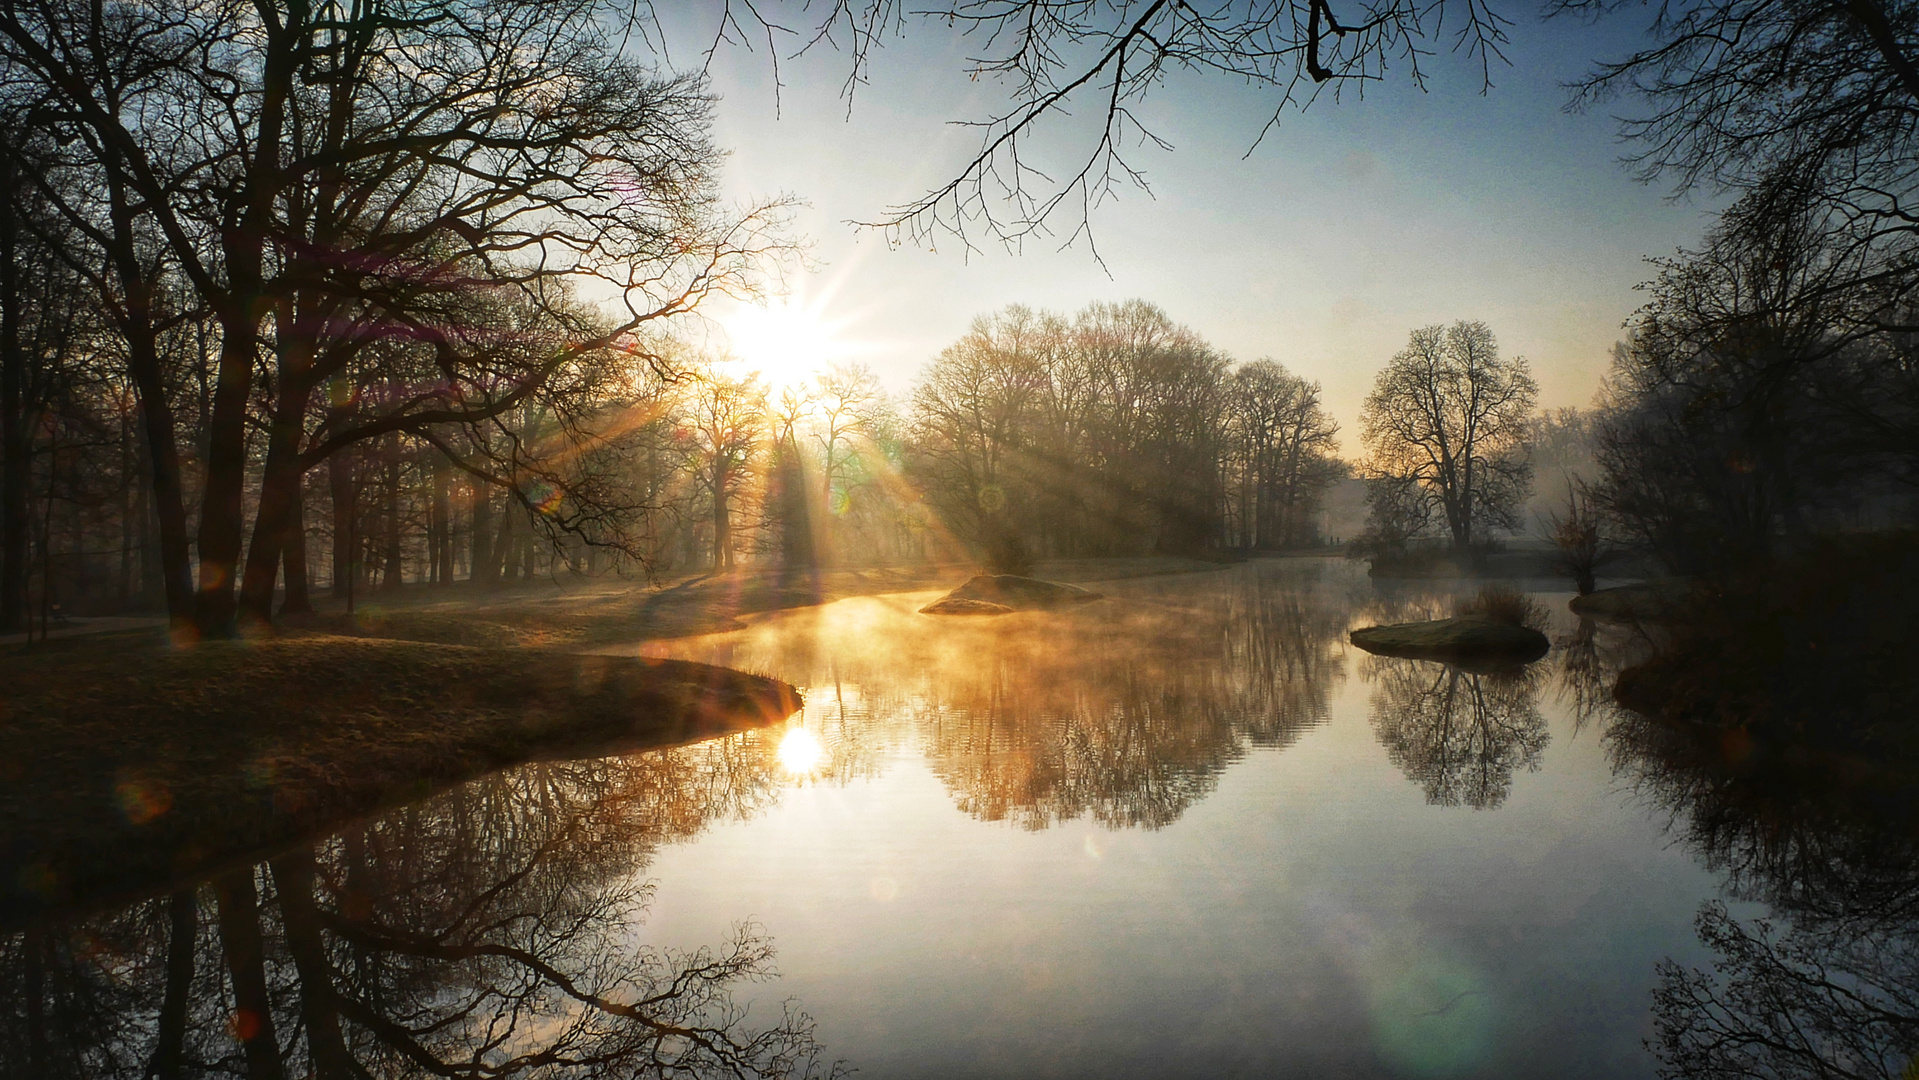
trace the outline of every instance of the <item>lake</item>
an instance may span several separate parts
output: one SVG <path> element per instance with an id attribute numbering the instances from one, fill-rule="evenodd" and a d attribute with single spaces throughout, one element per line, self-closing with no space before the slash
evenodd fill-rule
<path id="1" fill-rule="evenodd" d="M 1534 594 L 1550 615 L 1553 654 L 1515 674 L 1369 656 L 1345 643 L 1348 628 L 1441 612 L 1446 587 L 1376 583 L 1343 559 L 1281 559 L 1194 573 L 1095 584 L 1108 598 L 1076 610 L 968 620 L 917 615 L 934 593 L 868 597 L 756 617 L 738 631 L 632 648 L 773 675 L 802 687 L 807 705 L 785 725 L 650 754 L 526 765 L 470 783 L 171 897 L 5 939 L 10 1008 L 0 1061 L 46 1063 L 47 1075 L 140 1076 L 157 1060 L 180 1073 L 438 1075 L 776 1075 L 851 1069 L 863 1077 L 1628 1077 L 1653 1075 L 1660 964 L 1705 969 L 1716 957 L 1694 922 L 1720 900 L 1735 919 L 1765 912 L 1690 825 L 1690 809 L 1602 699 L 1627 634 L 1577 626 L 1560 591 Z M 270 1027 L 285 1055 L 244 1051 L 238 1038 Z M 249 980 L 267 1011 L 238 1008 L 228 987 Z"/>

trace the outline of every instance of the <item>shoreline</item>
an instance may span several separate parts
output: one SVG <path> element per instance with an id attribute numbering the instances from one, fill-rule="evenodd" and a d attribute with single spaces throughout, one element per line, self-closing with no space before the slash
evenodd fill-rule
<path id="1" fill-rule="evenodd" d="M 369 812 L 419 798 L 511 765 L 541 758 L 659 749 L 777 723 L 800 707 L 796 689 L 775 679 L 689 662 L 310 635 L 264 642 L 215 642 L 184 650 L 153 649 L 110 655 L 75 653 L 0 660 L 0 681 L 11 688 L 0 713 L 0 736 L 10 747 L 0 778 L 0 928 L 69 917 L 114 898 L 152 893 L 204 876 L 244 855 L 327 832 Z"/>

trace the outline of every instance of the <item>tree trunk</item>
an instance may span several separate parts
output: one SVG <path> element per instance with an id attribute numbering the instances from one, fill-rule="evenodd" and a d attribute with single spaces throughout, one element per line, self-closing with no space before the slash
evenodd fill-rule
<path id="1" fill-rule="evenodd" d="M 326 954 L 320 918 L 314 896 L 315 874 L 311 850 L 305 849 L 272 861 L 271 867 L 281 908 L 287 948 L 299 977 L 301 1009 L 314 1080 L 349 1080 L 357 1074 L 342 1035 L 333 970 Z"/>
<path id="2" fill-rule="evenodd" d="M 386 591 L 399 588 L 403 580 L 402 541 L 402 522 L 401 453 L 398 434 L 387 435 L 384 450 L 385 512 L 383 516 L 382 586 Z"/>
<path id="3" fill-rule="evenodd" d="M 153 469 L 145 453 L 138 444 L 135 449 L 139 459 L 137 467 L 138 473 L 136 524 L 140 572 L 140 596 L 142 605 L 151 605 L 156 599 L 164 603 L 165 592 L 159 543 L 158 531 L 155 527 L 151 477 Z M 144 444 L 144 418 L 138 422 L 141 431 L 140 440 Z"/>
<path id="4" fill-rule="evenodd" d="M 230 636 L 236 613 L 236 579 L 244 535 L 243 500 L 247 466 L 246 439 L 246 410 L 252 386 L 257 328 L 245 310 L 251 306 L 236 300 L 228 304 L 229 311 L 221 318 L 222 340 L 208 431 L 205 480 L 198 537 L 200 563 L 193 622 L 202 637 Z"/>
<path id="5" fill-rule="evenodd" d="M 730 568 L 733 564 L 730 530 L 730 518 L 726 488 L 728 473 L 724 467 L 716 464 L 712 477 L 713 499 L 714 547 L 713 564 L 715 571 Z"/>
<path id="6" fill-rule="evenodd" d="M 235 1005 L 232 1033 L 241 1040 L 249 1080 L 284 1080 L 284 1069 L 276 1037 L 264 964 L 264 950 L 259 922 L 258 899 L 252 866 L 225 875 L 215 882 L 221 938 Z"/>
<path id="7" fill-rule="evenodd" d="M 164 991 L 156 1023 L 155 1044 L 145 1072 L 145 1080 L 178 1080 L 184 1073 L 184 1043 L 195 963 L 198 929 L 198 903 L 194 890 L 186 889 L 173 894 L 169 900 L 170 930 L 167 949 Z"/>
<path id="8" fill-rule="evenodd" d="M 0 633 L 17 630 L 27 617 L 28 549 L 28 430 L 23 414 L 27 359 L 20 342 L 21 302 L 17 245 L 16 191 L 13 154 L 0 152 L 0 194 L 0 265 Z"/>
<path id="9" fill-rule="evenodd" d="M 309 585 L 308 549 L 306 540 L 304 475 L 295 481 L 295 494 L 292 502 L 287 532 L 287 542 L 283 553 L 285 594 L 280 614 L 307 614 L 312 612 Z"/>
<path id="10" fill-rule="evenodd" d="M 517 531 L 514 526 L 522 508 L 516 505 L 515 500 L 509 495 L 501 509 L 501 519 L 495 535 L 493 550 L 494 565 L 488 579 L 489 584 L 497 582 L 504 583 L 511 581 L 514 566 L 513 557 L 517 540 Z"/>
<path id="11" fill-rule="evenodd" d="M 243 585 L 240 592 L 239 612 L 246 621 L 263 625 L 270 623 L 276 578 L 299 516 L 297 504 L 301 494 L 302 466 L 299 457 L 308 392 L 291 379 L 284 386 L 269 428 L 268 444 L 253 532 L 247 555 Z"/>
<path id="12" fill-rule="evenodd" d="M 436 453 L 432 470 L 429 532 L 431 579 L 435 584 L 446 585 L 452 581 L 452 554 L 450 488 L 450 465 Z"/>
<path id="13" fill-rule="evenodd" d="M 471 488 L 469 581 L 476 586 L 490 585 L 496 576 L 493 566 L 493 524 L 491 518 L 491 493 L 487 485 L 475 478 L 470 480 Z"/>
<path id="14" fill-rule="evenodd" d="M 150 328 L 142 327 L 141 332 L 128 335 L 129 363 L 138 388 L 149 461 L 155 521 L 158 525 L 160 579 L 171 623 L 178 629 L 191 624 L 193 597 L 188 528 L 173 415 L 164 391 L 157 345 Z"/>
<path id="15" fill-rule="evenodd" d="M 355 537 L 354 519 L 357 512 L 353 467 L 358 455 L 351 457 L 344 451 L 327 458 L 327 467 L 333 524 L 331 593 L 337 599 L 346 597 L 355 567 L 354 551 Z"/>
<path id="16" fill-rule="evenodd" d="M 121 538 L 117 593 L 120 607 L 124 609 L 130 602 L 134 594 L 134 561 L 136 549 L 136 464 L 129 427 L 130 420 L 123 412 L 119 419 L 118 457 L 119 461 L 120 526 Z"/>

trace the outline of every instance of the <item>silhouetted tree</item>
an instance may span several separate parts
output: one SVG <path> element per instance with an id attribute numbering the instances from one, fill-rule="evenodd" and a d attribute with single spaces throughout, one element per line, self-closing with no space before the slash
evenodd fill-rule
<path id="1" fill-rule="evenodd" d="M 1389 484 L 1394 498 L 1423 501 L 1444 524 L 1456 553 L 1469 554 L 1490 529 L 1514 530 L 1531 481 L 1527 449 L 1537 388 L 1523 359 L 1502 360 L 1493 334 L 1484 323 L 1460 321 L 1450 327 L 1430 326 L 1413 331 L 1408 346 L 1380 372 L 1362 410 L 1363 439 L 1368 453 L 1365 469 Z"/>
<path id="2" fill-rule="evenodd" d="M 692 376 L 689 399 L 685 402 L 683 418 L 688 434 L 687 446 L 695 473 L 708 494 L 712 532 L 712 567 L 717 570 L 735 566 L 734 520 L 740 509 L 734 504 L 753 479 L 750 468 L 764 449 L 766 413 L 765 389 L 755 375 L 736 377 L 709 365 Z"/>

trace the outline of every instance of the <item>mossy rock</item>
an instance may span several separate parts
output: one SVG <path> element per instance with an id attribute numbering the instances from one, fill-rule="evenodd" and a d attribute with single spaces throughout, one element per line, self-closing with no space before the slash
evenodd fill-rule
<path id="1" fill-rule="evenodd" d="M 1361 628 L 1350 632 L 1349 640 L 1355 645 L 1375 654 L 1416 659 L 1455 660 L 1494 660 L 1527 663 L 1544 656 L 1550 650 L 1550 643 L 1544 634 L 1533 628 L 1502 621 L 1470 616 L 1431 621 Z"/>
<path id="2" fill-rule="evenodd" d="M 920 610 L 928 614 L 1007 614 L 1015 611 L 1042 610 L 1073 606 L 1100 599 L 1102 595 L 1076 586 L 1012 575 L 978 575 L 944 597 Z"/>

